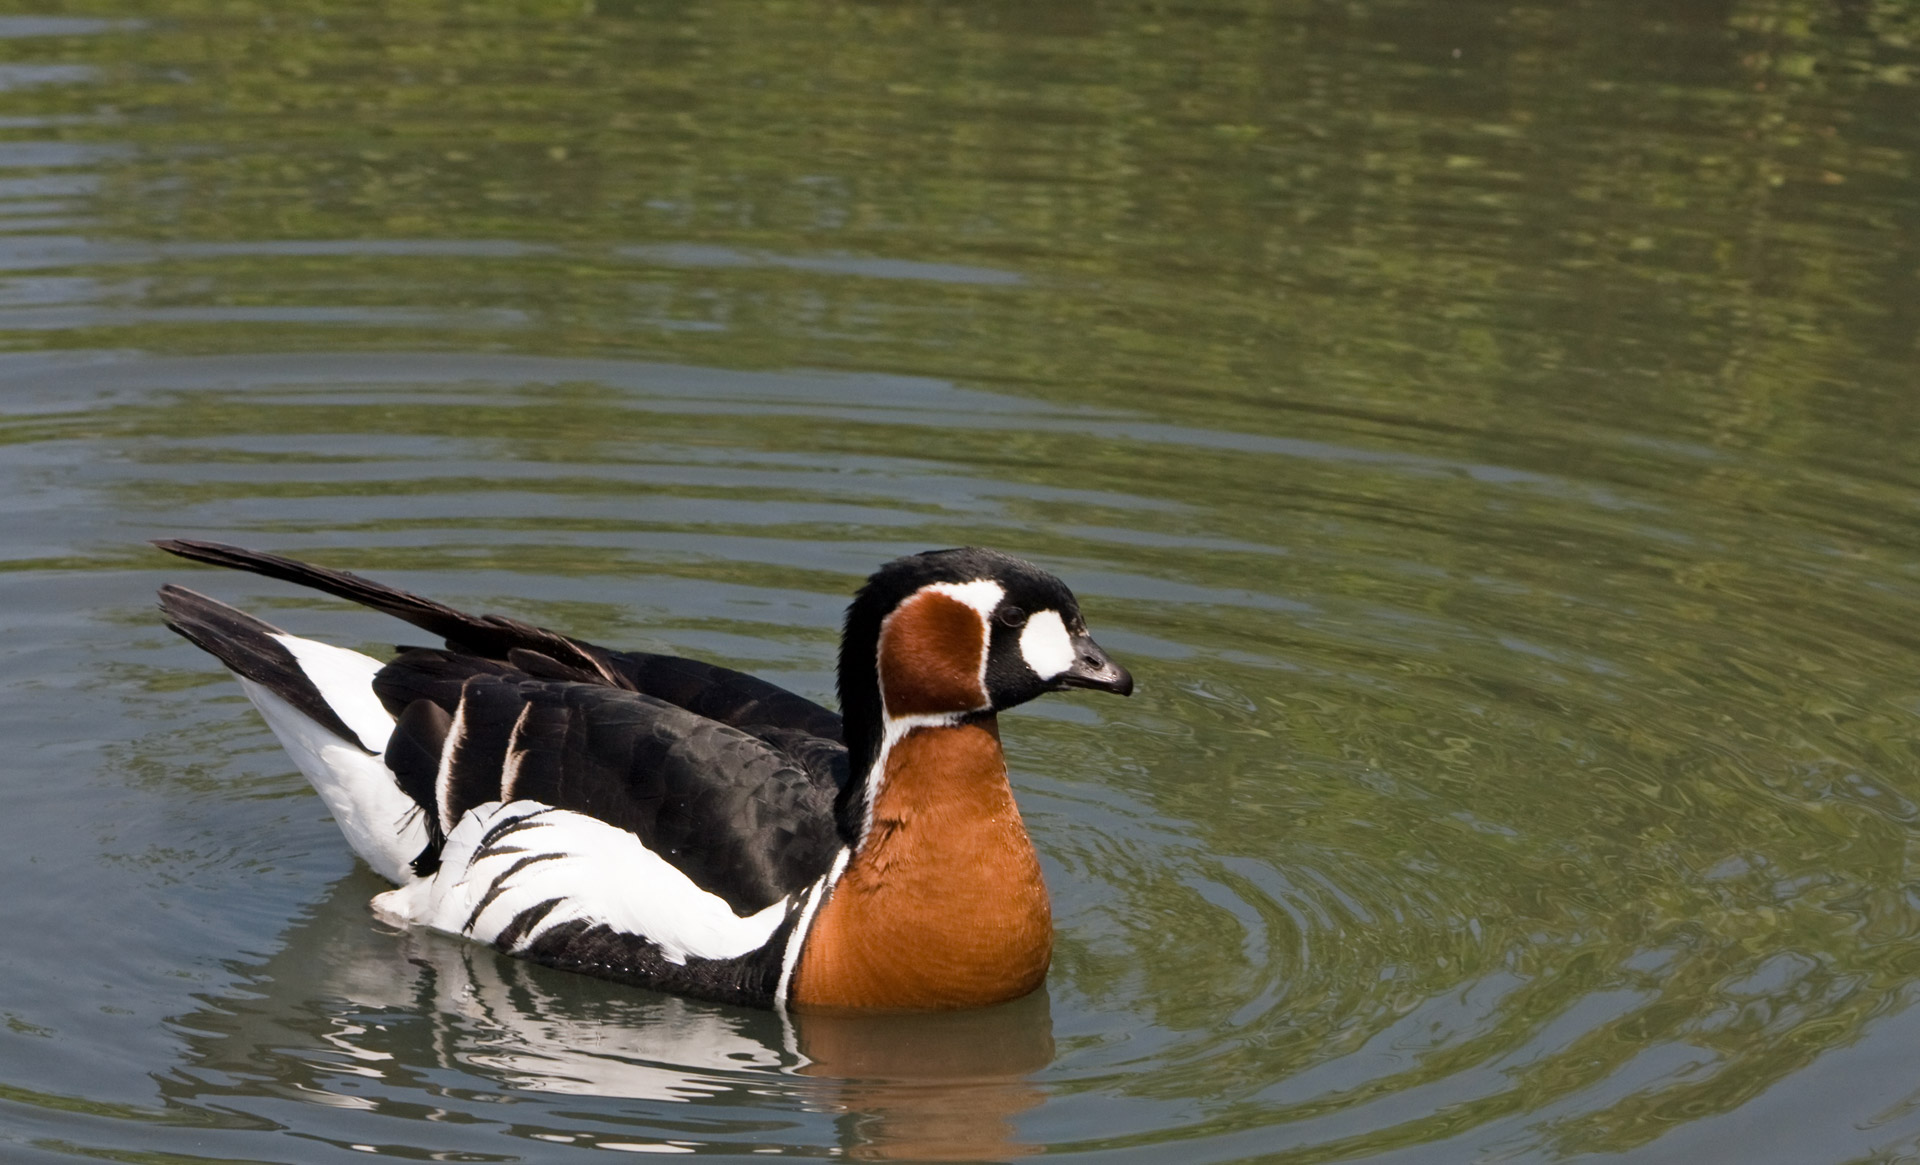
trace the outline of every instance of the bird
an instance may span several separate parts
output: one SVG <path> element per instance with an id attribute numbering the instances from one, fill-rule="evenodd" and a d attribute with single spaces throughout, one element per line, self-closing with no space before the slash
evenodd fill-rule
<path id="1" fill-rule="evenodd" d="M 1022 997 L 1042 985 L 1051 960 L 1054 926 L 1041 868 L 1009 783 L 996 715 L 1043 694 L 1074 687 L 1131 695 L 1133 676 L 1091 638 L 1073 592 L 1054 574 L 1007 553 L 975 547 L 928 551 L 885 562 L 859 587 L 844 616 L 837 666 L 838 713 L 766 680 L 693 658 L 613 650 L 501 615 L 474 615 L 352 573 L 218 542 L 164 538 L 153 545 L 187 559 L 298 584 L 394 616 L 442 640 L 441 647 L 397 647 L 387 660 L 291 634 L 217 600 L 170 582 L 158 592 L 166 625 L 226 665 L 328 808 L 354 852 L 396 887 L 373 897 L 376 918 L 481 942 L 511 956 L 662 992 L 785 1011 L 906 1012 L 981 1007 Z"/>

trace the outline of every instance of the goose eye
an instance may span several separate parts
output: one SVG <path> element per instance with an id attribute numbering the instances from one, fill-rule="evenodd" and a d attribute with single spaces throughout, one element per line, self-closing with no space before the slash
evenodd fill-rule
<path id="1" fill-rule="evenodd" d="M 1008 627 L 1015 628 L 1023 626 L 1028 621 L 1028 615 L 1025 610 L 1017 606 L 1005 606 L 1000 609 L 996 616 L 999 622 Z"/>

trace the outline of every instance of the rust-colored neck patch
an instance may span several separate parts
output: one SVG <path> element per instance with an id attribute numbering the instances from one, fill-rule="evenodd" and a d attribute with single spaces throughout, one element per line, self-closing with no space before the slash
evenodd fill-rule
<path id="1" fill-rule="evenodd" d="M 878 652 L 879 679 L 884 712 L 889 718 L 980 710 L 991 703 L 982 683 L 983 662 L 987 646 L 986 628 L 982 616 L 971 606 L 939 591 L 923 590 L 901 603 L 882 623 Z"/>
<path id="2" fill-rule="evenodd" d="M 1036 855 L 1012 796 L 994 719 L 988 717 L 958 725 L 915 728 L 891 748 L 873 808 L 872 827 L 806 935 L 790 996 L 795 1005 L 814 1008 L 924 1010 L 980 1006 L 1020 997 L 1043 983 L 1050 960 L 1052 936 L 1050 905 Z"/>

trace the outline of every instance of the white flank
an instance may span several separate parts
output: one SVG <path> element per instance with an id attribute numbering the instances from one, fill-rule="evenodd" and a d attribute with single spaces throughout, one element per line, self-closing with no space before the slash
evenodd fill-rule
<path id="1" fill-rule="evenodd" d="M 359 736 L 361 742 L 369 751 L 384 752 L 396 721 L 382 705 L 372 689 L 373 678 L 385 664 L 359 652 L 285 634 L 271 636 L 288 649 L 303 672 L 342 721 Z"/>
<path id="2" fill-rule="evenodd" d="M 786 918 L 787 897 L 748 917 L 737 916 L 722 898 L 706 891 L 644 845 L 635 835 L 592 817 L 530 801 L 484 804 L 465 814 L 448 837 L 437 875 L 375 897 L 374 908 L 383 918 L 491 943 L 521 912 L 554 898 L 560 901 L 515 946 L 521 950 L 552 927 L 578 920 L 648 939 L 673 963 L 683 963 L 689 957 L 720 959 L 740 957 L 763 946 Z M 497 849 L 479 849 L 481 841 L 494 827 L 531 817 L 523 827 L 501 839 Z"/>
<path id="3" fill-rule="evenodd" d="M 1028 666 L 1041 680 L 1049 680 L 1068 670 L 1075 661 L 1076 652 L 1060 615 L 1051 609 L 1033 613 L 1022 632 L 1019 642 L 1021 652 Z"/>
<path id="4" fill-rule="evenodd" d="M 235 676 L 298 767 L 317 790 L 353 850 L 381 875 L 398 884 L 417 881 L 409 865 L 428 842 L 423 812 L 400 788 L 382 760 L 321 726 L 263 685 Z M 322 686 L 333 708 L 340 709 L 334 692 Z M 352 726 L 355 720 L 342 713 L 342 719 Z"/>
<path id="5" fill-rule="evenodd" d="M 776 1010 L 784 1012 L 789 998 L 792 977 L 796 969 L 800 954 L 816 913 L 846 869 L 852 854 L 852 849 L 843 847 L 838 853 L 830 869 L 808 889 L 800 917 L 787 942 L 783 956 L 781 973 L 776 989 L 774 1003 Z"/>

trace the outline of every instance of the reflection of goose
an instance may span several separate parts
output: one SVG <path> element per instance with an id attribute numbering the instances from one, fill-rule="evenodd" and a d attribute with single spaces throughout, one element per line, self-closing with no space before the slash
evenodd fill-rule
<path id="1" fill-rule="evenodd" d="M 413 988 L 403 999 L 394 997 L 392 968 L 363 962 L 360 968 L 379 972 L 343 986 L 343 993 L 360 1006 L 426 1005 L 443 1024 L 450 1019 L 458 1025 L 443 1032 L 441 1054 L 446 1062 L 485 1071 L 505 1085 L 529 1091 L 664 1100 L 692 1100 L 721 1094 L 739 1086 L 739 1072 L 786 1068 L 793 1059 L 765 1040 L 777 1032 L 751 1032 L 738 1014 L 668 996 L 646 997 L 612 1014 L 581 1009 L 537 979 L 515 973 L 516 966 L 486 952 L 417 932 L 401 935 L 395 951 L 409 964 L 401 980 Z"/>
<path id="2" fill-rule="evenodd" d="M 440 1011 L 465 1018 L 463 1043 L 452 1050 L 456 1060 L 489 1070 L 505 1084 L 530 1091 L 684 1101 L 727 1092 L 726 1074 L 744 1069 L 781 1067 L 783 1058 L 777 1050 L 743 1032 L 739 1021 L 714 1009 L 663 996 L 609 1024 L 599 1016 L 570 1014 L 558 998 L 539 984 L 509 979 L 499 960 L 437 943 L 408 944 L 416 959 L 430 946 Z"/>
<path id="3" fill-rule="evenodd" d="M 173 585 L 161 591 L 169 625 L 228 664 L 326 802 L 358 854 L 401 888 L 375 899 L 382 916 L 474 938 L 539 962 L 727 1002 L 862 1008 L 953 1008 L 1018 998 L 1042 982 L 1051 952 L 1051 915 L 1037 862 L 1008 785 L 994 714 L 1065 685 L 1129 693 L 1132 679 L 1088 637 L 1073 595 L 1057 578 L 1022 560 L 978 548 L 931 552 L 890 562 L 870 578 L 847 612 L 838 672 L 845 719 L 762 680 L 691 660 L 611 651 L 501 617 L 478 617 L 348 574 L 211 542 L 161 542 L 172 553 L 311 586 L 397 616 L 447 639 L 446 650 L 408 649 L 389 663 L 289 635 L 232 608 Z"/>
<path id="4" fill-rule="evenodd" d="M 1026 1154 L 1011 1120 L 1045 1099 L 1041 1088 L 1026 1078 L 1054 1057 L 1046 991 L 994 1008 L 912 1015 L 775 1014 L 631 990 L 562 974 L 420 929 L 395 934 L 369 922 L 363 906 L 374 879 L 357 873 L 342 880 L 279 938 L 279 949 L 228 993 L 205 996 L 200 1008 L 171 1022 L 187 1046 L 179 1070 L 161 1074 L 162 1092 L 186 1110 L 272 1112 L 273 1096 L 401 1115 L 407 1129 L 474 1129 L 461 1148 L 484 1146 L 484 1129 L 504 1127 L 546 1141 L 669 1141 L 696 1126 L 749 1148 L 778 1146 L 778 1128 L 816 1145 L 823 1137 L 853 1158 L 998 1160 Z M 437 1111 L 454 1124 L 417 1125 L 421 1111 Z"/>

